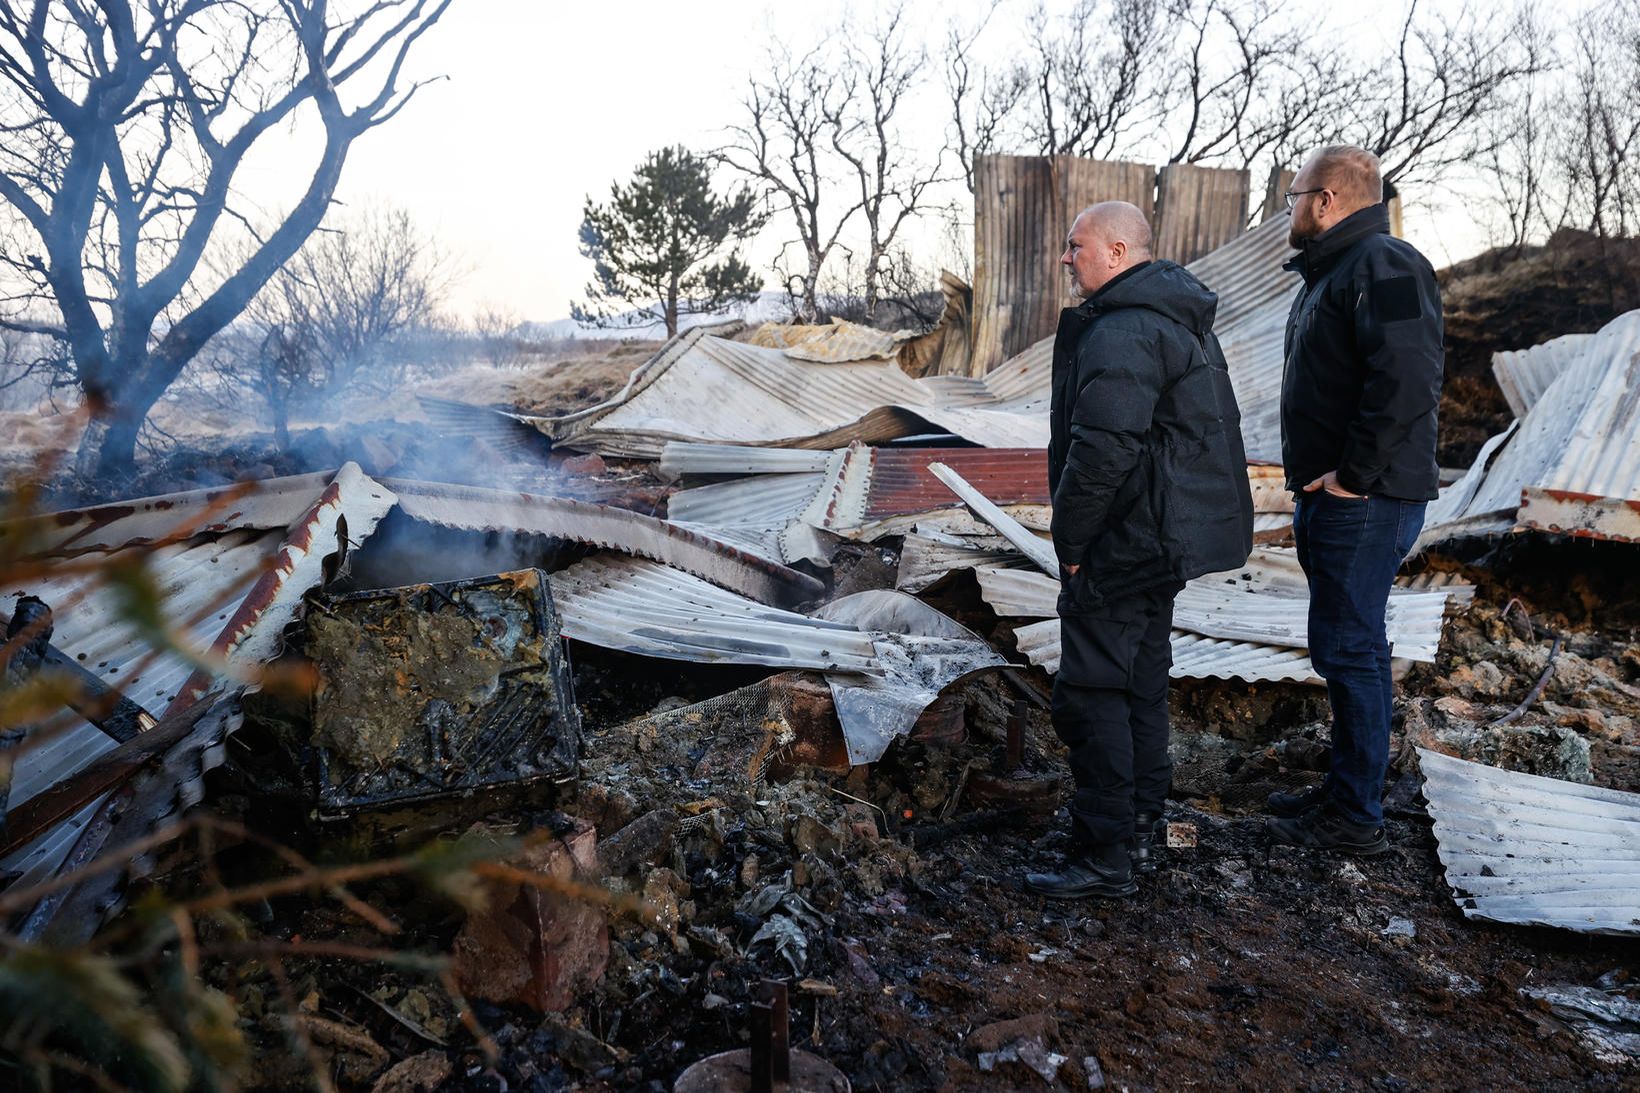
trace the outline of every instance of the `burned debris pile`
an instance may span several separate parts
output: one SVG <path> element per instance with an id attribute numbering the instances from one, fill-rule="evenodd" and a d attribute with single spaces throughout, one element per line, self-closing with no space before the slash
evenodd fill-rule
<path id="1" fill-rule="evenodd" d="M 794 1089 L 1169 1088 L 1214 1072 L 1229 1084 L 1346 1086 L 1612 1082 L 1634 1061 L 1632 952 L 1588 934 L 1640 932 L 1634 827 L 1640 814 L 1639 414 L 1633 413 L 1640 315 L 1495 359 L 1515 420 L 1444 491 L 1391 601 L 1389 629 L 1400 687 L 1388 800 L 1394 851 L 1360 866 L 1269 847 L 1251 813 L 1268 792 L 1313 786 L 1327 767 L 1326 710 L 1306 645 L 1307 589 L 1291 545 L 1292 504 L 1277 466 L 1280 330 L 1295 283 L 1272 258 L 1285 240 L 1264 224 L 1195 263 L 1222 288 L 1221 332 L 1241 405 L 1260 545 L 1243 568 L 1194 580 L 1180 596 L 1172 638 L 1176 769 L 1164 867 L 1131 907 L 1045 906 L 1018 885 L 1027 861 L 1060 843 L 1061 766 L 1046 698 L 1060 653 L 1044 455 L 1050 357 L 1039 343 L 980 378 L 936 367 L 962 345 L 839 326 L 681 334 L 595 407 L 553 418 L 429 400 L 433 424 L 535 468 L 528 491 L 462 484 L 401 464 L 278 477 L 35 516 L 3 526 L 9 697 L 51 678 L 65 683 L 8 738 L 0 902 L 14 936 L 46 953 L 116 954 L 142 930 L 173 930 L 144 952 L 172 954 L 236 1046 L 213 1065 L 245 1084 L 291 1088 L 313 1078 L 372 1090 L 768 1088 L 784 1060 Z M 204 1059 L 197 1021 L 151 1034 Z M 89 1051 L 63 1022 L 50 1050 Z"/>

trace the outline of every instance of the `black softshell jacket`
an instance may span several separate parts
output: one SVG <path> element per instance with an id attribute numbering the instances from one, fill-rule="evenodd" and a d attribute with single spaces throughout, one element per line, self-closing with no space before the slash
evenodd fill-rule
<path id="1" fill-rule="evenodd" d="M 1089 610 L 1126 595 L 1243 565 L 1252 547 L 1252 506 L 1237 405 L 1220 348 L 1211 328 L 1218 298 L 1189 272 L 1170 261 L 1152 261 L 1124 272 L 1079 306 L 1062 312 L 1054 347 L 1049 480 L 1053 495 L 1052 539 L 1061 564 L 1083 567 L 1065 586 L 1061 610 Z"/>
<path id="2" fill-rule="evenodd" d="M 1333 469 L 1346 491 L 1421 502 L 1437 497 L 1437 411 L 1443 379 L 1443 319 L 1439 292 L 1432 267 L 1415 248 L 1391 235 L 1387 207 L 1381 204 L 1357 211 L 1311 241 L 1284 268 L 1300 271 L 1305 282 L 1293 305 L 1287 326 L 1281 414 L 1283 459 L 1288 487 L 1296 491 Z"/>

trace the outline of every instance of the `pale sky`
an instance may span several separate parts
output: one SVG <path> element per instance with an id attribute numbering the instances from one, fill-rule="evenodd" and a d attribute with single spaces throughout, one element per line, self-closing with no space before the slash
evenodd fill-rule
<path id="1" fill-rule="evenodd" d="M 674 142 L 700 151 L 722 142 L 722 127 L 736 117 L 744 77 L 761 61 L 767 28 L 796 40 L 838 23 L 847 7 L 838 0 L 771 6 L 764 0 L 718 0 L 710 6 L 646 0 L 580 4 L 542 3 L 537 0 L 459 0 L 418 45 L 412 61 L 416 75 L 448 78 L 425 88 L 399 117 L 356 141 L 337 196 L 348 205 L 379 199 L 405 208 L 456 255 L 466 271 L 448 301 L 458 314 L 496 303 L 526 319 L 563 318 L 589 278 L 590 264 L 577 253 L 577 232 L 586 195 L 605 196 L 612 181 L 625 178 L 648 151 Z M 248 166 L 239 189 L 269 207 L 288 206 L 305 180 L 304 133 L 297 132 Z M 1438 267 L 1485 246 L 1484 235 L 1464 217 L 1440 216 L 1414 206 L 1406 215 L 1406 231 Z M 917 6 L 930 49 L 938 49 L 950 4 Z M 936 69 L 924 124 L 938 134 L 946 123 Z M 778 220 L 752 258 L 767 264 L 777 240 Z M 1001 13 L 1018 22 L 1027 8 L 1018 3 Z M 875 7 L 856 4 L 855 11 L 870 17 Z"/>

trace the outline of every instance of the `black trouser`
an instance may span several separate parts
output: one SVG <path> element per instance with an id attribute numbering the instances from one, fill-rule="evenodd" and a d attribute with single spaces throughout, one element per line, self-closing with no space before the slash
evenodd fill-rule
<path id="1" fill-rule="evenodd" d="M 1076 789 L 1070 808 L 1075 841 L 1085 846 L 1102 846 L 1129 840 L 1133 834 L 1135 812 L 1161 813 L 1170 784 L 1168 697 L 1173 605 L 1181 585 L 1176 584 L 1114 601 L 1092 611 L 1062 612 L 1061 661 L 1053 689 L 1053 723 L 1058 736 L 1070 748 L 1069 763 Z"/>

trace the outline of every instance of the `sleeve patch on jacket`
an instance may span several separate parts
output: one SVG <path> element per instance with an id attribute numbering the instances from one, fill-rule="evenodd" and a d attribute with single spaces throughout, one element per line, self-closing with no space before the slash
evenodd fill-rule
<path id="1" fill-rule="evenodd" d="M 1417 283 L 1412 275 L 1389 278 L 1374 284 L 1371 291 L 1373 312 L 1379 323 L 1385 323 L 1417 319 L 1422 315 Z"/>

